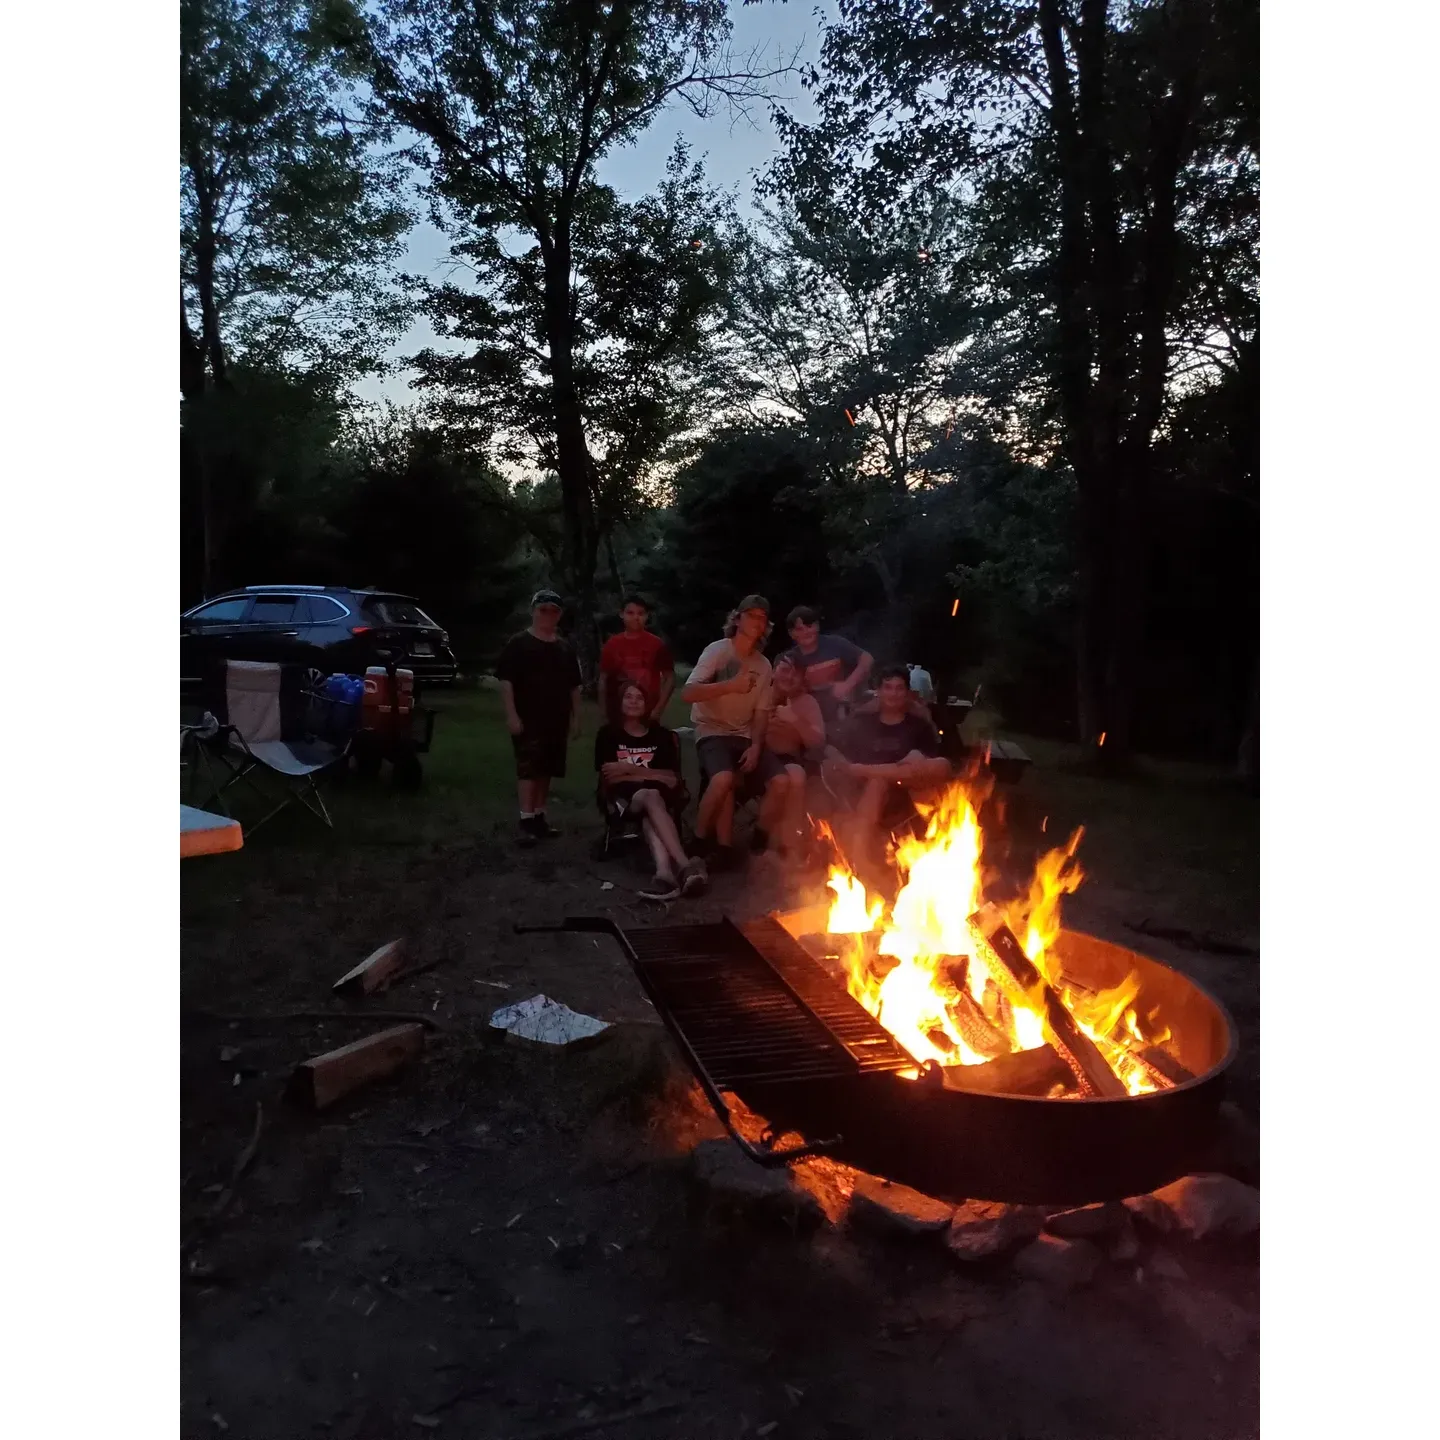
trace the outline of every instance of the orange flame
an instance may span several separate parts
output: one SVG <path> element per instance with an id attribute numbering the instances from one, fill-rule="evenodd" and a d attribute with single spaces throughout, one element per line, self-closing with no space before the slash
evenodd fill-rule
<path id="1" fill-rule="evenodd" d="M 951 1066 L 984 1063 L 965 1039 L 955 1011 L 964 991 L 998 1026 L 1014 1051 L 1036 1048 L 1048 1040 L 1040 993 L 1017 1000 L 1012 986 L 1007 1008 L 995 1005 L 997 981 L 976 951 L 966 922 L 985 903 L 982 880 L 982 835 L 976 807 L 983 795 L 962 781 L 951 785 L 928 815 L 923 837 L 902 837 L 893 855 L 902 884 L 888 915 L 882 898 L 872 898 L 838 850 L 827 881 L 832 894 L 827 927 L 830 934 L 847 938 L 842 950 L 849 992 L 919 1061 Z M 1132 1095 L 1157 1088 L 1153 1074 L 1135 1058 L 1130 1047 L 1160 1042 L 1153 1015 L 1141 1020 L 1134 1008 L 1139 983 L 1133 977 L 1109 990 L 1094 994 L 1068 983 L 1053 948 L 1061 930 L 1061 903 L 1085 878 L 1074 856 L 1084 830 L 1077 829 L 1066 845 L 1041 855 L 1026 894 L 1001 905 L 1002 914 L 1032 962 Z M 833 834 L 822 824 L 822 836 L 833 843 Z"/>

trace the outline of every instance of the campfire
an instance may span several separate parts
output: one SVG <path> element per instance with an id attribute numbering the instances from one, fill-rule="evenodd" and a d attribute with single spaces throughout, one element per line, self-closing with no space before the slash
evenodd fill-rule
<path id="1" fill-rule="evenodd" d="M 934 1196 L 1027 1204 L 1082 1204 L 1143 1194 L 1204 1166 L 1236 1041 L 1233 1024 L 1217 1002 L 1186 976 L 1153 958 L 1061 925 L 1062 900 L 1080 884 L 1079 835 L 1039 859 L 1025 885 L 1011 894 L 985 868 L 976 781 L 961 780 L 924 819 L 923 833 L 897 843 L 894 902 L 871 892 L 838 850 L 821 903 L 754 918 L 621 929 L 611 918 L 575 916 L 540 928 L 609 934 L 618 942 L 711 1106 L 743 1153 L 773 1167 L 822 1153 Z M 737 1099 L 770 1128 L 757 1139 L 738 1128 L 731 1107 Z"/>
<path id="2" fill-rule="evenodd" d="M 1106 989 L 1092 989 L 1066 970 L 1056 943 L 1061 933 L 1061 903 L 1084 879 L 1076 854 L 1082 831 L 1040 858 L 1026 892 L 998 903 L 985 899 L 978 796 L 963 780 L 952 785 L 925 819 L 924 835 L 902 838 L 894 853 L 901 886 L 892 905 L 869 893 L 836 846 L 827 886 L 833 893 L 823 934 L 800 937 L 843 980 L 849 992 L 928 1073 L 952 1089 L 1063 1098 L 1122 1098 L 1168 1089 L 1194 1078 L 1167 1045 L 1172 1035 L 1155 1004 L 1139 1004 L 1140 978 L 1134 971 Z M 921 1068 L 902 1072 L 918 1080 Z"/>

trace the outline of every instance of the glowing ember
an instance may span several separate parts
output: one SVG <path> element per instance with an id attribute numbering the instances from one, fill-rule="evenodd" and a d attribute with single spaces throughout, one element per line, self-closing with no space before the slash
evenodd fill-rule
<path id="1" fill-rule="evenodd" d="M 887 916 L 883 899 L 868 897 L 865 886 L 840 856 L 830 870 L 828 885 L 833 894 L 826 931 L 840 938 L 848 991 L 917 1059 L 947 1067 L 985 1063 L 986 1058 L 965 1042 L 958 1010 L 980 1008 L 1013 1051 L 1030 1050 L 1050 1042 L 1040 993 L 1002 1004 L 1000 984 L 977 949 L 966 922 L 985 904 L 982 881 L 982 836 L 974 800 L 965 782 L 956 782 L 928 815 L 924 837 L 905 836 L 897 845 L 894 857 L 902 885 Z M 1002 907 L 1003 916 L 1027 957 L 1132 1096 L 1160 1088 L 1152 1068 L 1137 1059 L 1134 1051 L 1162 1043 L 1169 1033 L 1134 1008 L 1139 986 L 1134 978 L 1095 994 L 1068 983 L 1053 949 L 1061 930 L 1060 901 L 1084 879 L 1074 856 L 1083 832 L 1078 829 L 1066 845 L 1041 856 L 1027 893 Z"/>

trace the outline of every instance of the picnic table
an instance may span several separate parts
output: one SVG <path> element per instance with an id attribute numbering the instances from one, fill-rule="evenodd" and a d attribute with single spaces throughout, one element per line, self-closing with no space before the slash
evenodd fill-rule
<path id="1" fill-rule="evenodd" d="M 241 827 L 234 819 L 180 803 L 180 851 L 182 859 L 242 849 L 243 839 Z"/>

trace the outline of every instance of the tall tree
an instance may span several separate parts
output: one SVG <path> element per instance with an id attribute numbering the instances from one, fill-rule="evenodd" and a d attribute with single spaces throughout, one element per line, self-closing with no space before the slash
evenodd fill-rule
<path id="1" fill-rule="evenodd" d="M 406 321 L 409 306 L 390 272 L 410 219 L 397 194 L 403 173 L 383 149 L 383 136 L 345 116 L 352 82 L 312 29 L 312 7 L 306 0 L 181 0 L 180 169 L 182 486 L 199 515 L 199 574 L 192 587 L 207 594 L 218 577 L 229 531 L 244 520 L 265 477 L 248 466 L 234 432 L 267 412 L 277 384 L 310 395 L 319 388 L 336 396 L 357 374 L 376 369 Z M 245 375 L 264 378 L 247 416 Z"/>
<path id="2" fill-rule="evenodd" d="M 571 357 L 575 398 L 584 430 L 590 479 L 577 548 L 567 548 L 563 475 L 546 336 L 544 256 L 540 247 L 451 219 L 452 253 L 470 271 L 468 282 L 428 284 L 425 308 L 439 336 L 464 348 L 429 348 L 412 361 L 433 415 L 457 447 L 482 450 L 532 476 L 553 475 L 559 480 L 561 531 L 555 552 L 557 573 L 587 606 L 599 555 L 613 556 L 613 533 L 656 499 L 661 479 L 681 457 L 682 445 L 713 409 L 719 384 L 710 343 L 720 322 L 730 263 L 717 238 L 724 217 L 699 168 L 678 148 L 656 193 L 630 204 L 606 186 L 587 181 L 576 195 L 572 226 Z"/>
<path id="3" fill-rule="evenodd" d="M 668 102 L 680 98 L 702 113 L 721 101 L 741 105 L 762 95 L 768 74 L 728 55 L 729 26 L 723 0 L 496 0 L 379 0 L 378 13 L 364 20 L 353 10 L 347 22 L 335 0 L 331 25 L 365 67 L 378 106 L 420 138 L 437 220 L 457 228 L 462 245 L 475 245 L 485 232 L 514 232 L 531 258 L 527 267 L 511 266 L 504 277 L 491 338 L 500 339 L 506 311 L 521 301 L 538 322 L 526 348 L 526 362 L 543 381 L 546 425 L 561 497 L 563 581 L 587 604 L 593 585 L 600 533 L 596 497 L 600 479 L 585 402 L 585 246 L 607 242 L 600 214 L 608 203 L 595 181 L 595 167 L 606 153 L 634 141 Z M 495 254 L 480 257 L 499 269 Z M 467 322 L 478 331 L 478 312 Z"/>
<path id="4" fill-rule="evenodd" d="M 311 0 L 181 0 L 181 207 L 182 375 L 192 394 L 202 371 L 211 384 L 222 385 L 235 357 L 255 368 L 322 368 L 346 378 L 379 366 L 385 347 L 408 320 L 407 306 L 387 268 L 398 255 L 410 217 L 398 196 L 404 173 L 382 147 L 385 136 L 345 115 L 352 82 L 313 26 Z"/>
<path id="5" fill-rule="evenodd" d="M 831 494 L 826 513 L 835 551 L 874 571 L 891 606 L 898 601 L 907 522 L 912 518 L 910 491 L 925 480 L 921 457 L 954 408 L 947 397 L 952 370 L 971 333 L 970 307 L 954 280 L 954 211 L 946 193 L 912 193 L 889 210 L 856 213 L 842 192 L 848 176 L 828 158 L 798 147 L 775 161 L 762 184 L 775 203 L 745 240 L 729 309 L 739 393 L 749 393 L 753 412 L 780 413 L 805 425 L 822 449 Z"/>
<path id="6" fill-rule="evenodd" d="M 883 204 L 897 177 L 924 169 L 964 178 L 975 201 L 977 257 L 989 255 L 994 289 L 1011 289 L 1044 366 L 1028 380 L 1054 397 L 1062 452 L 1076 478 L 1079 547 L 1078 706 L 1082 736 L 1107 739 L 1106 760 L 1128 757 L 1145 620 L 1149 514 L 1155 445 L 1174 395 L 1177 325 L 1184 307 L 1186 238 L 1199 196 L 1251 188 L 1259 144 L 1252 79 L 1257 17 L 1252 0 L 843 0 L 840 23 L 825 36 L 825 76 L 815 76 L 826 144 L 843 138 L 868 167 L 869 203 Z M 1039 283 L 1045 304 L 1034 306 L 1031 282 Z"/>

